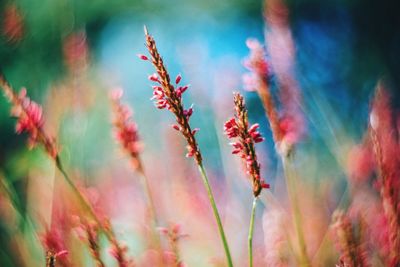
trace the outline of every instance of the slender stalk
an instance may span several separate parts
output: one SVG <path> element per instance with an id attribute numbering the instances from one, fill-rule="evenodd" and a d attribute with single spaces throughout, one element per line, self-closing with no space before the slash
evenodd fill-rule
<path id="1" fill-rule="evenodd" d="M 150 185 L 148 176 L 147 176 L 145 171 L 144 170 L 142 166 L 138 171 L 142 178 L 143 187 L 145 188 L 146 194 L 148 200 L 148 204 L 150 212 L 150 214 L 153 226 L 157 226 L 158 224 L 158 218 L 157 213 L 155 207 L 154 200 Z"/>
<path id="2" fill-rule="evenodd" d="M 225 252 L 229 267 L 233 267 L 233 264 L 228 244 L 221 221 L 219 213 L 217 208 L 209 181 L 205 170 L 203 164 L 199 163 L 198 166 L 204 185 L 207 191 L 214 215 L 217 222 L 219 233 L 222 240 Z"/>
<path id="3" fill-rule="evenodd" d="M 249 262 L 249 266 L 252 267 L 253 267 L 253 240 L 254 224 L 255 214 L 257 203 L 258 197 L 254 197 L 253 202 L 251 216 L 249 229 L 248 240 L 248 246 Z"/>
<path id="4" fill-rule="evenodd" d="M 286 180 L 287 188 L 288 193 L 292 208 L 294 216 L 294 222 L 295 226 L 296 234 L 298 240 L 300 252 L 299 259 L 299 266 L 306 267 L 312 266 L 308 257 L 306 244 L 302 227 L 302 222 L 300 209 L 298 203 L 297 190 L 296 181 L 297 179 L 295 170 L 293 168 L 293 161 L 292 163 L 293 157 L 293 151 L 286 155 L 282 155 L 283 168 Z"/>
<path id="5" fill-rule="evenodd" d="M 138 168 L 138 172 L 141 176 L 144 189 L 145 187 L 146 194 L 148 201 L 148 207 L 150 212 L 151 220 L 151 224 L 153 239 L 155 243 L 157 249 L 161 254 L 163 253 L 160 236 L 156 229 L 158 225 L 158 218 L 157 213 L 155 207 L 154 200 L 150 185 L 148 176 L 146 174 L 142 165 L 140 163 L 140 167 Z M 160 266 L 165 266 L 165 265 L 162 259 L 160 261 Z"/>
<path id="6" fill-rule="evenodd" d="M 103 231 L 110 242 L 114 242 L 115 238 L 112 233 L 108 230 L 105 229 L 102 224 L 93 210 L 91 206 L 83 196 L 75 184 L 68 175 L 66 171 L 65 171 L 63 167 L 60 159 L 59 156 L 56 156 L 55 160 L 57 168 L 62 174 L 65 179 L 78 199 L 80 203 L 90 215 L 96 222 Z"/>

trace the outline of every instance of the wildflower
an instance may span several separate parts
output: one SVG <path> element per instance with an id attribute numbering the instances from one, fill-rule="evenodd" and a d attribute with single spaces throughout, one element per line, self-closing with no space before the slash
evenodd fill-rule
<path id="1" fill-rule="evenodd" d="M 157 83 L 158 85 L 152 87 L 153 89 L 153 99 L 155 102 L 155 106 L 160 109 L 168 109 L 175 115 L 177 124 L 173 126 L 174 129 L 181 132 L 188 144 L 187 149 L 188 151 L 186 155 L 188 157 L 194 157 L 197 163 L 199 164 L 203 161 L 194 135 L 199 129 L 192 130 L 189 124 L 189 121 L 194 111 L 192 105 L 189 109 L 185 109 L 182 102 L 182 94 L 188 89 L 189 85 L 182 86 L 178 86 L 182 78 L 180 74 L 175 78 L 175 85 L 172 84 L 170 78 L 163 61 L 157 49 L 156 44 L 152 36 L 149 35 L 145 28 L 146 41 L 146 45 L 151 56 L 151 61 L 157 72 L 149 76 L 149 80 Z"/>
<path id="2" fill-rule="evenodd" d="M 151 76 L 151 80 L 159 84 L 161 89 L 162 93 L 153 94 L 156 100 L 156 106 L 161 109 L 165 109 L 166 108 L 174 114 L 176 119 L 177 125 L 172 127 L 176 130 L 180 131 L 186 140 L 187 142 L 187 157 L 193 157 L 196 162 L 205 187 L 207 191 L 210 202 L 217 224 L 219 232 L 224 248 L 227 259 L 228 266 L 232 267 L 233 265 L 232 258 L 230 254 L 229 248 L 219 214 L 208 178 L 202 162 L 202 156 L 195 137 L 195 134 L 199 129 L 192 130 L 189 121 L 193 113 L 193 107 L 186 109 L 184 108 L 182 100 L 182 94 L 187 90 L 188 86 L 186 86 L 175 88 L 181 80 L 180 74 L 175 78 L 175 86 L 171 83 L 169 75 L 162 59 L 157 49 L 156 44 L 152 36 L 148 34 L 146 26 L 144 28 L 147 47 L 151 57 L 151 61 L 157 72 Z M 152 88 L 158 88 L 158 85 Z"/>
<path id="3" fill-rule="evenodd" d="M 348 216 L 342 211 L 336 211 L 333 215 L 333 223 L 331 227 L 334 232 L 336 241 L 341 253 L 339 264 L 339 266 L 362 267 L 369 266 L 367 259 L 367 255 L 364 247 L 363 234 L 363 225 L 360 221 L 359 231 L 355 231 L 355 230 Z"/>
<path id="4" fill-rule="evenodd" d="M 131 157 L 132 163 L 135 169 L 142 170 L 142 165 L 140 157 L 140 153 L 143 147 L 139 137 L 138 131 L 136 123 L 132 119 L 132 112 L 128 106 L 124 105 L 120 102 L 123 93 L 122 89 L 114 89 L 111 94 L 111 100 L 113 105 L 114 117 L 113 122 L 114 128 L 114 132 L 116 139 L 121 145 L 124 149 Z"/>
<path id="5" fill-rule="evenodd" d="M 44 248 L 46 252 L 46 267 L 54 267 L 57 259 L 60 259 L 65 262 L 66 260 L 65 256 L 68 254 L 64 241 L 64 238 L 62 233 L 61 230 L 55 227 L 50 228 L 52 229 L 47 229 L 45 233 L 41 236 L 41 241 Z"/>
<path id="6" fill-rule="evenodd" d="M 134 264 L 132 260 L 130 260 L 126 259 L 126 255 L 125 255 L 128 249 L 126 245 L 122 245 L 117 242 L 117 240 L 113 240 L 111 246 L 111 247 L 109 250 L 110 255 L 118 262 L 118 266 L 121 267 L 130 267 L 134 266 Z"/>
<path id="7" fill-rule="evenodd" d="M 55 140 L 47 135 L 43 129 L 44 124 L 42 107 L 27 96 L 27 92 L 25 88 L 22 89 L 19 94 L 15 93 L 10 86 L 6 81 L 0 74 L 0 85 L 2 88 L 4 93 L 9 100 L 12 104 L 11 115 L 17 118 L 16 129 L 17 134 L 20 134 L 24 132 L 28 133 L 28 146 L 30 149 L 35 147 L 39 142 L 43 145 L 50 156 L 55 159 L 57 157 L 58 151 L 55 144 Z"/>
<path id="8" fill-rule="evenodd" d="M 232 154 L 239 154 L 245 163 L 247 174 L 252 177 L 253 193 L 256 198 L 261 192 L 262 188 L 269 188 L 269 186 L 260 176 L 260 164 L 258 163 L 254 144 L 261 142 L 264 140 L 258 131 L 259 125 L 255 124 L 249 127 L 248 122 L 248 116 L 243 97 L 239 93 L 235 93 L 234 96 L 235 109 L 236 113 L 235 116 L 227 121 L 224 126 L 224 131 L 228 138 L 238 140 L 230 144 L 234 147 Z"/>
<path id="9" fill-rule="evenodd" d="M 381 81 L 377 87 L 376 95 L 372 105 L 372 109 L 370 117 L 370 134 L 374 151 L 378 174 L 378 184 L 382 201 L 383 210 L 388 224 L 388 245 L 389 249 L 388 266 L 398 266 L 400 263 L 400 256 L 398 252 L 400 249 L 400 205 L 397 204 L 400 202 L 400 161 L 399 146 L 397 138 L 397 131 L 393 114 L 390 105 L 390 100 L 389 96 L 385 90 Z"/>
<path id="10" fill-rule="evenodd" d="M 270 125 L 274 140 L 275 144 L 280 144 L 283 136 L 282 131 L 280 125 L 278 112 L 271 93 L 269 86 L 269 77 L 268 77 L 270 73 L 265 51 L 264 47 L 255 39 L 248 39 L 246 43 L 250 50 L 250 56 L 244 60 L 244 66 L 252 72 L 247 73 L 243 76 L 243 80 L 246 88 L 250 91 L 256 91 L 259 95 L 261 99 Z"/>
<path id="11" fill-rule="evenodd" d="M 63 51 L 65 64 L 72 73 L 75 73 L 86 69 L 88 65 L 88 59 L 89 49 L 88 45 L 85 31 L 79 31 L 71 34 L 67 36 L 63 42 Z"/>

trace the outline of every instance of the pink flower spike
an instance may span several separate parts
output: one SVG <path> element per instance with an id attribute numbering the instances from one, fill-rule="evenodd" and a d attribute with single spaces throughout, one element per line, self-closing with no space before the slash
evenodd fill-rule
<path id="1" fill-rule="evenodd" d="M 143 60 L 147 61 L 148 59 L 148 57 L 142 54 L 137 54 L 138 57 Z"/>
<path id="2" fill-rule="evenodd" d="M 178 84 L 180 83 L 178 82 L 180 82 L 182 78 L 181 74 L 178 74 L 175 80 L 175 83 Z"/>

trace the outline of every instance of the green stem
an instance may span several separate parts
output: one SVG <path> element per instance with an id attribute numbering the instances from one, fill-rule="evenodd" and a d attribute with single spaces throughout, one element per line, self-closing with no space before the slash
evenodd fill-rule
<path id="1" fill-rule="evenodd" d="M 250 224 L 249 229 L 248 240 L 248 244 L 249 262 L 249 266 L 252 267 L 253 267 L 253 240 L 254 224 L 255 214 L 258 197 L 254 197 L 251 214 Z"/>
<path id="2" fill-rule="evenodd" d="M 297 179 L 295 170 L 293 169 L 292 162 L 292 156 L 293 151 L 288 154 L 289 155 L 282 156 L 283 168 L 285 175 L 288 193 L 292 208 L 294 216 L 294 220 L 296 233 L 298 239 L 300 252 L 299 266 L 306 267 L 311 267 L 310 259 L 308 257 L 306 244 L 302 227 L 302 222 L 300 209 L 298 203 L 297 192 L 296 179 Z"/>
<path id="3" fill-rule="evenodd" d="M 208 195 L 212 208 L 218 227 L 220 236 L 223 243 L 223 244 L 229 267 L 233 267 L 233 264 L 228 244 L 221 221 L 219 213 L 217 208 L 209 181 L 203 165 L 199 162 L 198 166 L 204 185 L 206 188 Z"/>
<path id="4" fill-rule="evenodd" d="M 141 166 L 138 170 L 138 171 L 142 178 L 143 185 L 145 189 L 148 201 L 148 203 L 152 224 L 151 230 L 153 237 L 153 239 L 158 250 L 159 250 L 161 254 L 163 251 L 162 252 L 161 240 L 156 228 L 158 225 L 158 218 L 155 207 L 154 200 L 149 181 L 148 177 L 145 172 L 143 167 Z M 164 262 L 160 259 L 160 266 L 164 266 Z"/>
<path id="5" fill-rule="evenodd" d="M 60 171 L 72 190 L 76 195 L 80 203 L 90 215 L 96 222 L 103 231 L 110 242 L 114 242 L 115 239 L 110 231 L 104 228 L 102 224 L 93 210 L 91 206 L 83 196 L 75 184 L 70 178 L 66 172 L 63 167 L 60 159 L 59 156 L 56 156 L 55 160 L 57 168 Z"/>

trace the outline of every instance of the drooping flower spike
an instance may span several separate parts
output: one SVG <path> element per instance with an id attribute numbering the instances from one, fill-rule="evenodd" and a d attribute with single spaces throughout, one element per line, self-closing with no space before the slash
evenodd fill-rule
<path id="1" fill-rule="evenodd" d="M 234 148 L 231 154 L 239 154 L 245 163 L 247 173 L 252 179 L 253 193 L 256 198 L 260 194 L 262 189 L 271 187 L 260 177 L 260 165 L 258 162 L 255 148 L 255 144 L 263 141 L 264 139 L 258 131 L 259 124 L 254 124 L 249 127 L 247 110 L 244 101 L 243 96 L 238 93 L 234 93 L 235 112 L 235 116 L 227 121 L 224 126 L 224 131 L 228 138 L 235 140 L 231 144 Z"/>

